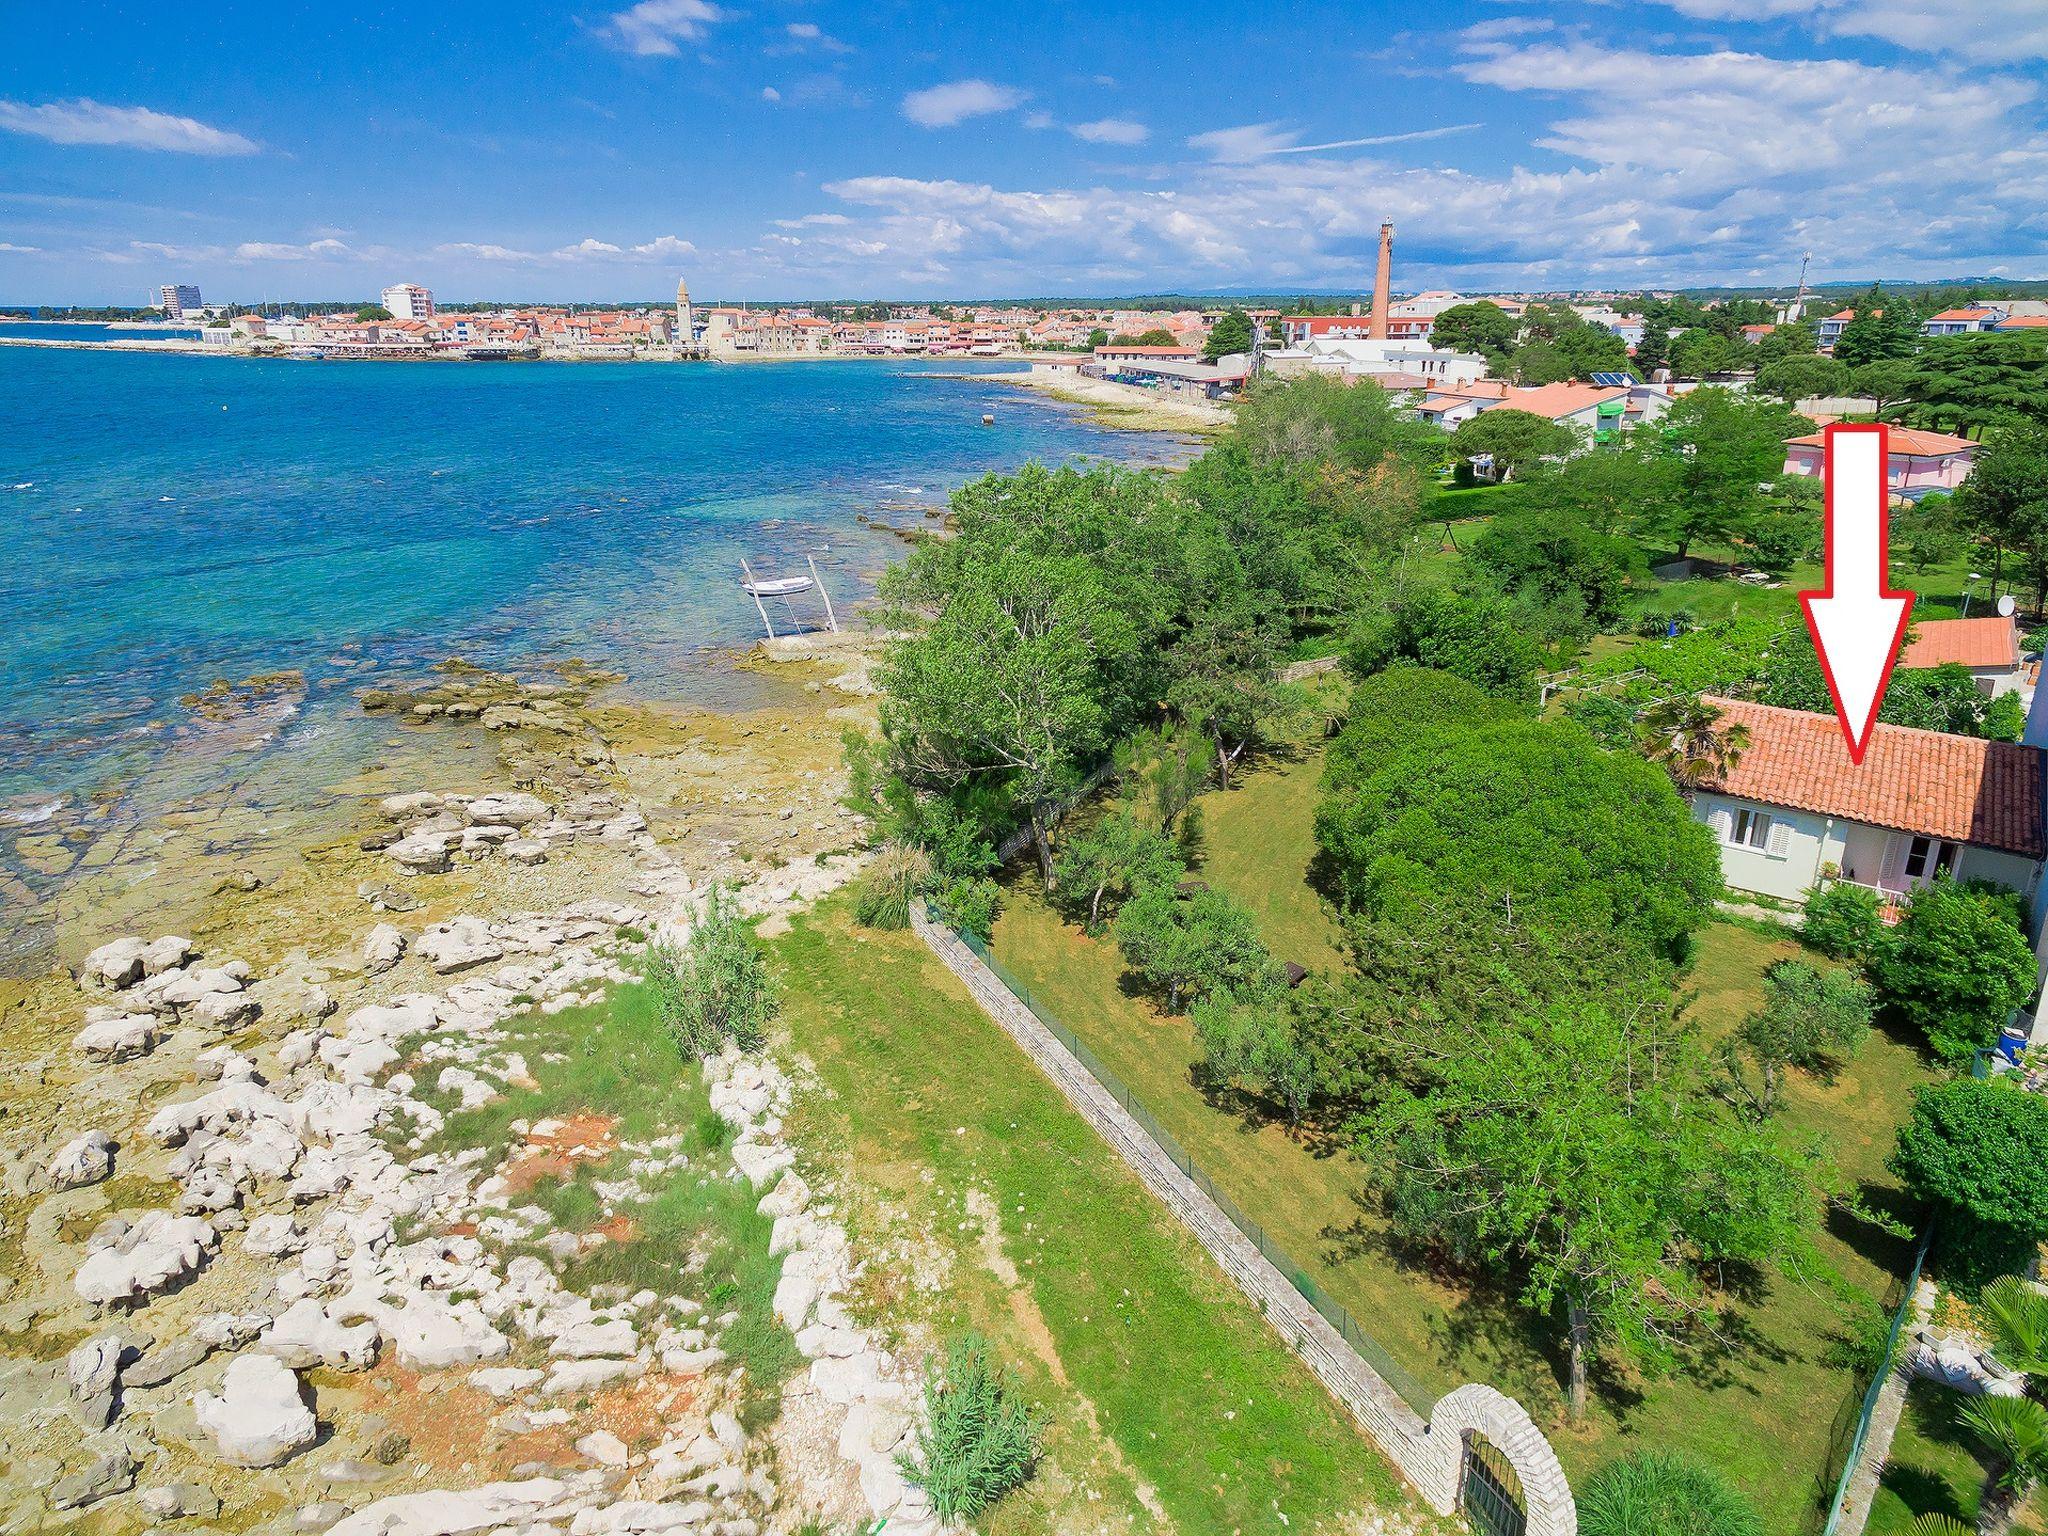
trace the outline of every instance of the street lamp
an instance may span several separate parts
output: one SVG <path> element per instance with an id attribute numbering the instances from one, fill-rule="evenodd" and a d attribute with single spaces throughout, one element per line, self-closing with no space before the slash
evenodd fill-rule
<path id="1" fill-rule="evenodd" d="M 1973 571 L 1969 575 L 1965 589 L 1962 616 L 1967 618 L 1972 594 L 1971 589 L 1975 583 L 1983 579 L 1981 574 Z"/>

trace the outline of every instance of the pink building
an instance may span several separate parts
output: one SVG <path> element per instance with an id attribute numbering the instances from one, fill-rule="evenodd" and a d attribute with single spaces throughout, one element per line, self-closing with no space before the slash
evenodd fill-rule
<path id="1" fill-rule="evenodd" d="M 1887 431 L 1887 485 L 1892 495 L 1914 500 L 1932 491 L 1953 491 L 1969 477 L 1981 445 L 1971 440 L 1928 431 L 1892 426 Z M 1817 433 L 1788 440 L 1784 473 L 1825 480 L 1824 434 Z"/>

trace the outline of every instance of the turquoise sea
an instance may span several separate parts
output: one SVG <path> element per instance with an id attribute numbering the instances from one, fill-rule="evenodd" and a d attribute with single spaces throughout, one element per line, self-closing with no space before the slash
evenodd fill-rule
<path id="1" fill-rule="evenodd" d="M 68 808 L 138 796 L 169 803 L 277 753 L 324 752 L 330 778 L 361 720 L 356 693 L 456 654 L 489 667 L 530 668 L 573 657 L 625 673 L 638 696 L 743 706 L 762 683 L 720 662 L 760 633 L 755 610 L 735 584 L 742 556 L 761 574 L 797 573 L 810 554 L 844 613 L 904 545 L 861 519 L 914 528 L 965 479 L 1033 460 L 1178 458 L 1172 440 L 1101 431 L 1066 408 L 978 379 L 933 378 L 929 367 L 876 361 L 747 365 L 331 363 L 0 347 L 0 598 L 9 626 L 0 677 L 0 837 L 68 818 Z M 178 701 L 215 683 L 288 670 L 304 673 L 304 690 L 231 731 L 215 730 Z M 823 620 L 802 607 L 777 619 Z"/>

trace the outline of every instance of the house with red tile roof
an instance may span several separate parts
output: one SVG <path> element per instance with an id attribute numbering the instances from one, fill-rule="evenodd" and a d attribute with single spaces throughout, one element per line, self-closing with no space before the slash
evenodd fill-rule
<path id="1" fill-rule="evenodd" d="M 1887 486 L 1892 496 L 1914 501 L 1932 491 L 1951 491 L 1962 484 L 1973 470 L 1981 445 L 1972 440 L 1929 431 L 1893 426 L 1887 428 Z M 1789 439 L 1783 473 L 1825 480 L 1825 433 L 1816 433 Z"/>
<path id="2" fill-rule="evenodd" d="M 1991 306 L 1974 305 L 1949 308 L 1928 318 L 1920 328 L 1924 336 L 1935 337 L 1965 334 L 1993 329 L 2004 317 L 2004 311 Z"/>
<path id="3" fill-rule="evenodd" d="M 1706 701 L 1722 711 L 1722 727 L 1742 725 L 1749 743 L 1729 771 L 1703 784 L 1693 797 L 1693 816 L 1709 827 L 1719 845 L 1724 878 L 1733 889 L 1799 903 L 1825 880 L 1840 878 L 1900 900 L 1944 871 L 2005 886 L 2033 898 L 2048 845 L 2044 838 L 2044 752 L 2035 747 L 1878 723 L 1861 764 L 1852 763 L 1835 717 L 1710 696 Z"/>
<path id="4" fill-rule="evenodd" d="M 1968 668 L 1979 689 L 1992 698 L 2022 686 L 2022 659 L 2016 620 L 2008 616 L 1994 615 L 1985 617 L 1925 621 L 1915 624 L 1897 665 L 1907 669 L 1928 669 L 1953 663 Z"/>

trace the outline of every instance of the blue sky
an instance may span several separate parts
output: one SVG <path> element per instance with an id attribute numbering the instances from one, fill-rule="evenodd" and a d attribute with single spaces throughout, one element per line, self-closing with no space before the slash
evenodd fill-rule
<path id="1" fill-rule="evenodd" d="M 1809 249 L 1815 276 L 2048 275 L 2048 2 L 2032 0 L 1637 0 L 1557 6 L 1496 0 L 1251 6 L 1194 0 L 1085 5 L 822 4 L 811 0 L 613 0 L 581 9 L 544 4 L 106 6 L 11 6 L 0 70 L 0 303 L 139 302 L 149 284 L 196 280 L 211 298 L 354 297 L 409 279 L 451 298 L 658 298 L 684 273 L 697 294 L 732 298 L 1085 294 L 1368 286 L 1379 220 L 1397 222 L 1397 288 L 1789 282 Z"/>

